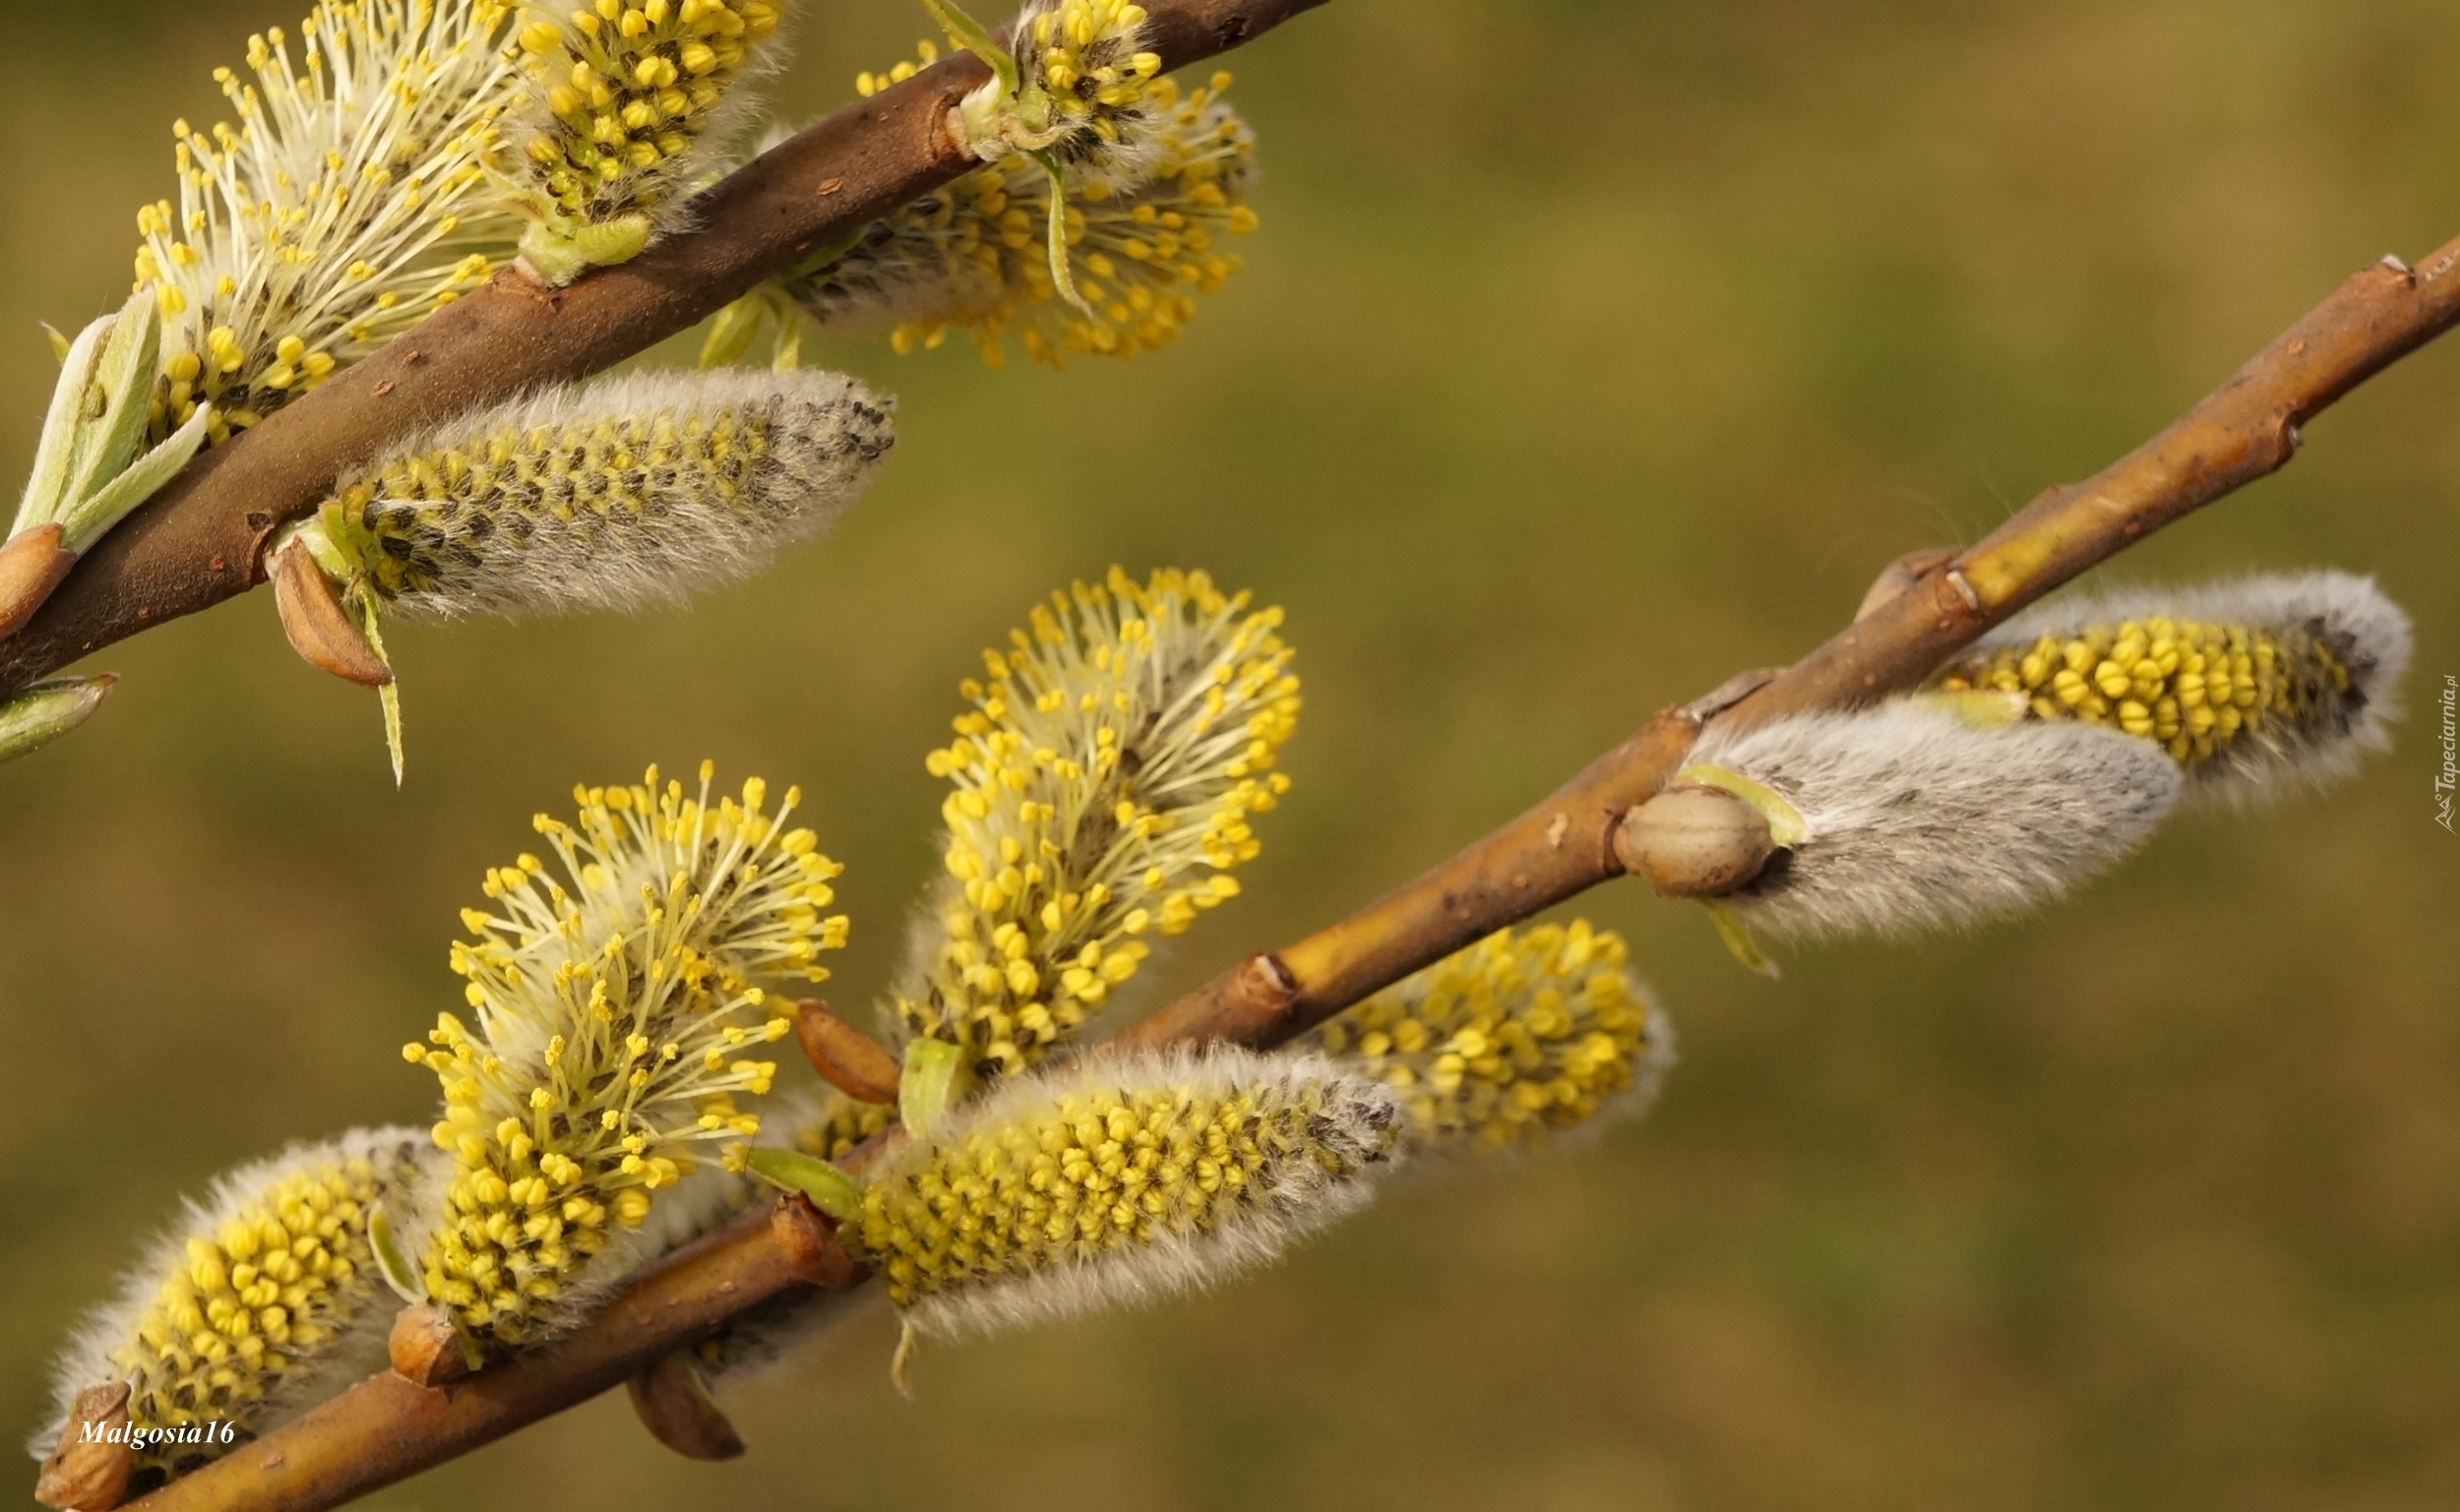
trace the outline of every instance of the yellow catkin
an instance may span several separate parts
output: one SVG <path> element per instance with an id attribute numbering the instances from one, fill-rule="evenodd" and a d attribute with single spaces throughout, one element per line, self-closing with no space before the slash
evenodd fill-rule
<path id="1" fill-rule="evenodd" d="M 226 1177 L 132 1278 L 130 1292 L 114 1314 L 97 1317 L 60 1371 L 65 1391 L 114 1378 L 130 1383 L 130 1426 L 143 1436 L 131 1491 L 139 1493 L 222 1455 L 301 1401 L 302 1391 L 370 1367 L 367 1346 L 399 1303 L 374 1267 L 367 1231 L 378 1203 L 399 1202 L 417 1175 L 423 1141 L 414 1130 L 382 1128 L 301 1148 Z"/>
<path id="2" fill-rule="evenodd" d="M 1365 1178 L 1390 1156 L 1398 1119 L 1385 1088 L 1316 1058 L 1216 1051 L 1200 1058 L 1184 1054 L 1092 1058 L 1055 1074 L 1012 1082 L 934 1139 L 908 1141 L 867 1181 L 857 1240 L 885 1278 L 892 1300 L 925 1331 L 956 1333 L 1087 1311 L 1114 1301 L 1198 1286 L 1269 1258 L 1294 1238 L 1365 1200 Z"/>
<path id="3" fill-rule="evenodd" d="M 792 1129 L 792 1142 L 799 1152 L 833 1163 L 887 1129 L 895 1119 L 896 1110 L 889 1105 L 862 1103 L 832 1091 L 828 1093 L 815 1113 Z"/>
<path id="4" fill-rule="evenodd" d="M 1160 57 L 1144 45 L 1145 9 L 1130 0 L 1045 0 L 1027 7 L 1018 18 L 1012 46 L 1025 84 L 1038 84 L 1050 101 L 1051 118 L 1044 130 L 1061 134 L 1056 149 L 1064 160 L 1119 146 L 1156 106 L 1156 91 L 1163 88 Z"/>
<path id="5" fill-rule="evenodd" d="M 839 868 L 817 850 L 812 831 L 785 827 L 794 792 L 772 813 L 757 778 L 736 798 L 710 802 L 706 764 L 697 797 L 651 772 L 640 786 L 580 789 L 578 823 L 537 820 L 563 865 L 561 880 L 531 855 L 490 874 L 485 891 L 495 911 L 469 910 L 463 921 L 479 937 L 453 950 L 478 1021 L 474 1031 L 448 1013 L 425 1046 L 406 1046 L 405 1058 L 436 1071 L 446 1107 L 432 1137 L 454 1160 L 453 1176 L 421 1256 L 428 1290 L 475 1339 L 516 1346 L 554 1331 L 589 1259 L 647 1216 L 654 1196 L 694 1170 L 707 1146 L 750 1139 L 761 1125 L 735 1099 L 769 1092 L 776 1065 L 752 1054 L 788 1034 L 790 1006 L 755 984 L 764 979 L 826 980 L 821 954 L 843 945 L 846 920 L 827 913 Z"/>
<path id="6" fill-rule="evenodd" d="M 203 131 L 175 124 L 179 196 L 140 210 L 136 286 L 154 288 L 165 318 L 161 379 L 151 429 L 158 441 L 208 407 L 210 442 L 217 444 L 371 353 L 427 315 L 486 281 L 519 233 L 519 220 L 483 198 L 500 150 L 503 118 L 521 92 L 520 73 L 502 54 L 510 7 L 484 0 L 324 0 L 301 25 L 297 54 L 279 28 L 249 39 L 250 79 L 226 68 L 215 74 L 237 119 Z"/>
<path id="7" fill-rule="evenodd" d="M 1198 311 L 1198 295 L 1216 293 L 1241 265 L 1227 242 L 1255 230 L 1258 217 L 1246 202 L 1254 173 L 1254 136 L 1220 95 L 1231 77 L 1224 73 L 1183 98 L 1168 79 L 1147 88 L 1151 144 L 1135 180 L 1072 182 L 1064 222 L 1078 291 L 1091 307 L 1090 315 L 1060 299 L 1045 252 L 1052 194 L 1047 176 L 1026 158 L 1007 157 L 907 205 L 867 228 L 853 246 L 820 269 L 786 280 L 787 292 L 825 329 L 885 330 L 897 352 L 938 347 L 952 332 L 963 332 L 994 366 L 1003 363 L 1012 333 L 1031 359 L 1058 367 L 1072 355 L 1133 357 L 1170 344 Z"/>
<path id="8" fill-rule="evenodd" d="M 2189 770 L 2228 755 L 2240 740 L 2259 735 L 2269 722 L 2295 728 L 2328 716 L 2352 691 L 2352 676 L 2340 650 L 2309 627 L 2207 622 L 2151 616 L 2084 625 L 2070 632 L 2041 635 L 2028 644 L 1999 646 L 1952 661 L 1936 677 L 1937 686 L 1951 692 L 1982 691 L 2020 695 L 2028 717 L 2045 720 L 2080 720 L 2157 742 Z"/>
<path id="9" fill-rule="evenodd" d="M 734 88 L 778 30 L 781 5 L 768 0 L 591 0 L 561 18 L 541 8 L 525 9 L 518 38 L 531 86 L 516 192 L 546 236 L 523 241 L 523 251 L 559 283 L 583 267 L 626 261 L 646 244 L 651 225 L 671 212 L 694 185 L 695 166 L 705 140 L 727 129 Z M 575 260 L 564 267 L 540 251 L 553 244 Z"/>
<path id="10" fill-rule="evenodd" d="M 1312 1033 L 1306 1042 L 1394 1088 L 1416 1146 L 1477 1152 L 1541 1146 L 1554 1136 L 1586 1124 L 1612 1103 L 1650 1101 L 1673 1052 L 1670 1026 L 1626 970 L 1627 947 L 1620 937 L 1579 922 L 1502 931 L 1356 1005 Z"/>
<path id="11" fill-rule="evenodd" d="M 1067 1039 L 1139 967 L 1152 936 L 1174 936 L 1238 891 L 1231 872 L 1260 852 L 1249 818 L 1273 807 L 1289 784 L 1274 766 L 1302 703 L 1277 609 L 1254 610 L 1248 595 L 1224 596 L 1203 573 L 1158 572 L 1140 583 L 1114 568 L 1104 585 L 1079 584 L 1035 610 L 1007 652 L 986 652 L 987 678 L 961 685 L 971 709 L 954 721 L 955 741 L 929 756 L 928 770 L 950 781 L 943 882 L 916 975 L 900 985 L 895 1007 L 903 1033 L 960 1044 L 985 1071 L 1014 1071 Z"/>

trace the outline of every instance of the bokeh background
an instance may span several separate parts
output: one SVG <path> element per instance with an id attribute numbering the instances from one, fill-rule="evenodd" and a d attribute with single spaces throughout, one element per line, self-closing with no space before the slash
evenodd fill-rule
<path id="1" fill-rule="evenodd" d="M 1341 0 L 1233 59 L 1269 171 L 1246 272 L 1158 359 L 991 373 L 967 351 L 825 353 L 902 394 L 903 441 L 883 483 L 836 535 L 688 613 L 401 633 L 411 780 L 392 789 L 373 700 L 299 664 L 261 594 L 109 651 L 121 691 L 87 731 L 0 776 L 0 1422 L 35 1427 L 49 1350 L 184 1192 L 291 1137 L 428 1116 L 433 1084 L 397 1051 L 459 996 L 444 957 L 459 907 L 571 786 L 700 759 L 803 784 L 857 923 L 839 999 L 876 991 L 931 858 L 937 792 L 920 759 L 956 708 L 953 686 L 1042 591 L 1110 565 L 1197 564 L 1288 607 L 1310 706 L 1248 890 L 1150 975 L 1149 998 L 1333 918 L 1504 819 L 1661 706 L 1822 638 L 1889 557 L 1982 532 L 2045 484 L 2086 474 L 2171 417 L 2356 267 L 2460 233 L 2458 6 L 2245 0 Z M 2035 920 L 1913 947 L 1792 948 L 1776 985 L 1736 970 L 1697 912 L 1616 886 L 1580 906 L 1627 935 L 1681 1024 L 1685 1059 L 1657 1113 L 1579 1157 L 1410 1183 L 1275 1273 L 1199 1301 L 926 1355 L 912 1406 L 889 1388 L 890 1321 L 874 1311 L 730 1404 L 755 1452 L 715 1469 L 667 1457 L 608 1399 L 373 1499 L 380 1508 L 935 1507 L 1725 1509 L 2430 1508 L 2460 1496 L 2460 844 L 2430 821 L 2431 727 L 2413 720 L 2395 753 L 2332 795 L 2183 820 L 2116 876 Z M 125 292 L 135 206 L 169 189 L 169 117 L 215 115 L 210 71 L 300 0 L 90 0 L 10 31 L 13 137 L 0 228 L 0 473 L 23 474 L 53 367 L 32 323 L 76 327 Z M 2313 427 L 2296 467 L 2134 552 L 2129 577 L 2331 564 L 2374 574 L 2419 616 L 2416 701 L 2460 664 L 2460 345 L 2408 360 Z M 794 114 L 827 109 L 923 30 L 904 0 L 813 0 L 799 62 L 773 93 Z"/>

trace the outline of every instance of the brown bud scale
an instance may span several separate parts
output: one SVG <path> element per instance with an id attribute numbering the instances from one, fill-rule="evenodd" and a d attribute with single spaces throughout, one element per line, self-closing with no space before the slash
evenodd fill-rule
<path id="1" fill-rule="evenodd" d="M 1670 788 L 1627 815 L 1615 834 L 1616 854 L 1627 871 L 1645 879 L 1661 897 L 1710 897 L 1727 895 L 1755 880 L 1777 849 L 1764 816 L 1742 800 L 1721 790 L 1702 787 Z"/>

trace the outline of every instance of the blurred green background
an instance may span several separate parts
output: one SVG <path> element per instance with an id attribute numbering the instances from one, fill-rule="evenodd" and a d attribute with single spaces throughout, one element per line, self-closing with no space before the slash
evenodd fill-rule
<path id="1" fill-rule="evenodd" d="M 836 535 L 687 614 L 401 632 L 411 780 L 393 791 L 373 701 L 291 657 L 262 594 L 110 650 L 121 691 L 77 738 L 0 773 L 0 1421 L 36 1425 L 49 1350 L 184 1192 L 291 1137 L 427 1115 L 434 1088 L 396 1049 L 459 997 L 444 956 L 459 909 L 571 786 L 698 760 L 803 784 L 857 924 L 839 1000 L 876 991 L 931 859 L 938 787 L 921 767 L 975 658 L 1044 590 L 1113 563 L 1199 565 L 1288 607 L 1310 705 L 1249 891 L 1152 972 L 1147 999 L 1339 915 L 1502 820 L 1663 705 L 1824 637 L 1891 556 L 1982 533 L 2043 485 L 2086 474 L 2171 417 L 2355 268 L 2460 233 L 2458 6 L 2224 1 L 1340 0 L 1233 59 L 1268 170 L 1247 272 L 1158 359 L 991 373 L 964 351 L 825 353 L 902 394 L 902 443 L 882 484 Z M 2395 753 L 2332 795 L 2180 820 L 2147 856 L 2042 918 L 1916 947 L 1791 948 L 1778 985 L 1736 970 L 1696 912 L 1611 887 L 1581 905 L 1627 935 L 1681 1024 L 1685 1058 L 1658 1113 L 1579 1157 L 1414 1182 L 1261 1281 L 1144 1313 L 926 1354 L 910 1406 L 889 1388 L 890 1321 L 871 1312 L 730 1402 L 755 1452 L 716 1469 L 671 1459 L 605 1400 L 373 1500 L 381 1508 L 964 1507 L 1713 1509 L 2448 1508 L 2460 1484 L 2460 844 L 2430 822 L 2431 729 L 2413 719 Z M 10 33 L 17 135 L 0 244 L 0 472 L 23 475 L 53 368 L 33 322 L 75 328 L 125 292 L 135 206 L 170 188 L 168 119 L 215 111 L 209 71 L 301 0 L 91 0 Z M 2313 427 L 2297 466 L 2133 553 L 2127 576 L 2331 565 L 2375 573 L 2420 618 L 2413 702 L 2460 665 L 2460 344 L 2404 362 Z M 924 30 L 904 0 L 811 0 L 800 60 L 773 92 L 796 115 L 830 107 Z"/>

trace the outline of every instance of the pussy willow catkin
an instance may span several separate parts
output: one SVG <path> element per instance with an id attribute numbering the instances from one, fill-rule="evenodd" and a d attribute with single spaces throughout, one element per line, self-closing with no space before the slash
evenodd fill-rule
<path id="1" fill-rule="evenodd" d="M 860 1102 L 829 1088 L 822 1088 L 805 1104 L 797 1107 L 783 1125 L 795 1150 L 831 1163 L 885 1130 L 895 1120 L 896 1111 L 892 1106 Z"/>
<path id="2" fill-rule="evenodd" d="M 1046 176 L 1028 160 L 1007 157 L 909 204 L 866 228 L 853 245 L 823 268 L 786 280 L 786 291 L 824 328 L 857 333 L 885 329 L 897 351 L 936 346 L 953 331 L 965 333 L 994 366 L 1002 362 L 1012 331 L 1030 358 L 1060 367 L 1070 355 L 1135 356 L 1169 344 L 1197 312 L 1197 295 L 1216 292 L 1241 264 L 1226 243 L 1257 228 L 1247 198 L 1254 176 L 1254 136 L 1220 95 L 1231 76 L 1222 73 L 1182 99 L 1173 81 L 1159 79 L 1146 88 L 1138 177 L 1079 174 L 1061 212 L 1086 313 L 1061 299 L 1045 252 L 1053 190 Z"/>
<path id="3" fill-rule="evenodd" d="M 530 87 L 513 128 L 520 141 L 510 195 L 533 222 L 521 243 L 524 259 L 552 283 L 564 284 L 589 268 L 627 262 L 679 217 L 684 200 L 713 165 L 713 153 L 749 111 L 743 78 L 773 61 L 784 0 L 592 0 L 561 18 L 541 7 L 525 10 L 518 37 Z"/>
<path id="4" fill-rule="evenodd" d="M 400 1205 L 434 1157 L 425 1136 L 415 1129 L 379 1128 L 294 1148 L 219 1178 L 204 1201 L 192 1204 L 126 1280 L 120 1300 L 89 1316 L 56 1364 L 57 1421 L 84 1387 L 116 1380 L 130 1383 L 130 1427 L 144 1436 L 130 1489 L 135 1494 L 224 1454 L 278 1419 L 382 1364 L 384 1334 L 400 1303 L 376 1268 L 367 1230 L 377 1204 Z M 42 1458 L 57 1433 L 45 1433 L 34 1450 Z"/>
<path id="5" fill-rule="evenodd" d="M 2099 724 L 2158 744 L 2185 769 L 2191 789 L 2252 794 L 2284 779 L 2327 780 L 2347 772 L 2367 753 L 2384 748 L 2412 639 L 2408 617 L 2369 579 L 2332 571 L 2286 575 L 2260 575 L 2176 590 L 2147 588 L 2055 599 L 2021 615 L 1948 664 L 1936 679 L 1945 689 L 2004 692 L 2021 697 L 2028 718 Z"/>
<path id="6" fill-rule="evenodd" d="M 432 617 L 630 608 L 679 600 L 693 589 L 755 572 L 778 547 L 822 529 L 866 486 L 893 443 L 892 403 L 840 374 L 646 372 L 542 393 L 453 421 L 403 443 L 344 477 L 310 528 L 321 534 L 319 558 L 391 610 Z"/>
<path id="7" fill-rule="evenodd" d="M 237 120 L 201 131 L 176 123 L 179 197 L 141 210 L 137 286 L 155 288 L 165 319 L 162 388 L 154 402 L 151 436 L 158 442 L 206 407 L 216 444 L 377 349 L 428 314 L 487 280 L 521 224 L 485 199 L 489 166 L 501 151 L 503 117 L 522 91 L 520 74 L 502 53 L 512 8 L 492 0 L 324 0 L 301 25 L 297 53 L 279 28 L 249 39 L 250 83 L 228 68 L 215 73 Z"/>
<path id="8" fill-rule="evenodd" d="M 530 855 L 488 876 L 489 908 L 463 916 L 476 938 L 454 947 L 477 1025 L 444 1014 L 428 1045 L 405 1046 L 405 1058 L 436 1071 L 446 1106 L 432 1136 L 453 1169 L 419 1214 L 418 1245 L 428 1291 L 473 1338 L 504 1346 L 531 1342 L 559 1329 L 590 1296 L 591 1260 L 715 1147 L 752 1138 L 761 1124 L 736 1099 L 768 1093 L 776 1067 L 755 1054 L 789 1033 L 788 1008 L 758 983 L 826 980 L 821 954 L 842 946 L 847 922 L 829 910 L 838 867 L 818 851 L 812 831 L 785 827 L 796 793 L 772 812 L 757 779 L 736 798 L 711 799 L 706 765 L 696 794 L 651 772 L 639 786 L 581 789 L 577 823 L 538 817 L 563 876 Z"/>
<path id="9" fill-rule="evenodd" d="M 1731 899 L 1752 917 L 1782 931 L 1823 933 L 1909 933 L 2018 911 L 2048 900 L 2114 864 L 2145 840 L 2175 804 L 2183 782 L 2177 765 L 2160 747 L 2112 731 L 2069 723 L 2019 723 L 1985 729 L 1945 707 L 1901 700 L 1859 712 L 1798 715 L 1732 736 L 1712 725 L 1691 760 L 1728 769 L 1766 786 L 1797 809 L 1810 829 L 1808 841 L 1778 855 L 1756 881 Z"/>
<path id="10" fill-rule="evenodd" d="M 1671 1024 L 1627 971 L 1628 947 L 1619 936 L 1578 922 L 1501 932 L 1372 997 L 1312 1032 L 1303 1043 L 1392 1087 L 1399 1100 L 1413 1150 L 1431 1153 L 1471 1153 L 1542 1147 L 1563 1133 L 1592 1126 L 1607 1112 L 1639 1112 L 1654 1100 L 1674 1053 Z"/>
<path id="11" fill-rule="evenodd" d="M 1278 636 L 1281 613 L 1220 592 L 1203 573 L 1158 572 L 1140 583 L 1115 569 L 1103 585 L 1078 584 L 1035 610 L 1007 652 L 986 652 L 986 678 L 961 685 L 971 709 L 954 721 L 955 740 L 927 762 L 954 788 L 945 803 L 944 882 L 917 940 L 920 962 L 895 993 L 895 1017 L 901 1034 L 954 1042 L 992 1072 L 1015 1070 L 1072 1036 L 1147 955 L 1150 937 L 1175 935 L 1238 890 L 1230 873 L 1260 852 L 1249 818 L 1274 806 L 1288 782 L 1273 766 L 1301 708 L 1291 650 Z"/>
<path id="12" fill-rule="evenodd" d="M 1046 151 L 1064 166 L 1075 169 L 1099 160 L 1104 171 L 1131 180 L 1141 177 L 1139 155 L 1147 149 L 1146 128 L 1164 105 L 1155 101 L 1163 60 L 1145 44 L 1146 10 L 1129 0 L 1031 0 L 1010 24 L 1008 47 L 1018 89 L 1010 95 L 994 78 L 961 103 L 955 117 L 971 150 L 986 160 L 1016 151 Z"/>
<path id="13" fill-rule="evenodd" d="M 910 1139 L 867 1179 L 858 1241 L 907 1320 L 925 1333 L 954 1335 L 1062 1318 L 1217 1283 L 1274 1259 L 1296 1240 L 1365 1203 L 1371 1178 L 1393 1158 L 1401 1119 L 1388 1087 L 1310 1056 L 1263 1057 L 1229 1049 L 1088 1058 L 1043 1076 L 1015 1079 L 957 1117 L 933 1139 Z"/>

